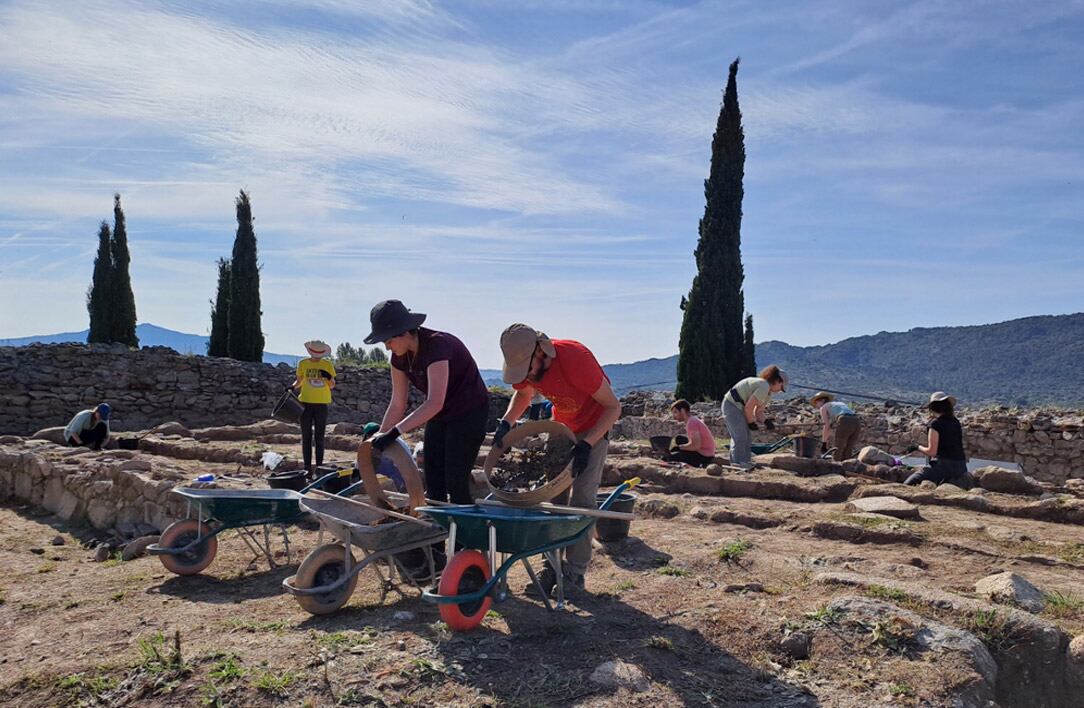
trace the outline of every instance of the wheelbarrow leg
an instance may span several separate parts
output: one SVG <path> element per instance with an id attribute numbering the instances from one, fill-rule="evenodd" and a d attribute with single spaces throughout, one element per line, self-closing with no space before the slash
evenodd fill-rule
<path id="1" fill-rule="evenodd" d="M 561 556 L 561 549 L 557 549 L 552 551 L 548 552 L 550 558 L 556 574 L 556 585 L 557 595 L 556 608 L 561 610 L 564 606 L 564 601 L 563 576 Z"/>
<path id="2" fill-rule="evenodd" d="M 552 610 L 554 609 L 549 600 L 545 591 L 534 570 L 525 557 L 521 561 L 526 569 L 531 580 L 539 591 L 539 593 L 547 609 Z"/>

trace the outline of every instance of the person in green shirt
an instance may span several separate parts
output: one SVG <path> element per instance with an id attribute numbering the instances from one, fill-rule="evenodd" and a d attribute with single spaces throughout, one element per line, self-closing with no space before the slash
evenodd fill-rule
<path id="1" fill-rule="evenodd" d="M 323 465 L 325 431 L 328 418 L 328 409 L 332 399 L 331 391 L 335 386 L 336 371 L 332 363 L 325 359 L 331 352 L 330 346 L 319 339 L 304 343 L 310 358 L 303 359 L 298 363 L 295 380 L 290 388 L 300 391 L 298 398 L 303 406 L 300 422 L 302 435 L 302 450 L 305 469 L 311 473 L 314 468 L 312 464 L 313 448 L 315 442 L 315 466 Z"/>
<path id="2" fill-rule="evenodd" d="M 724 397 L 722 408 L 725 423 L 731 436 L 730 461 L 732 465 L 750 468 L 752 452 L 750 431 L 758 430 L 760 425 L 764 425 L 767 430 L 774 430 L 774 420 L 766 416 L 767 404 L 772 394 L 781 391 L 785 392 L 788 381 L 787 375 L 775 364 L 762 370 L 757 377 L 747 377 L 736 383 Z"/>

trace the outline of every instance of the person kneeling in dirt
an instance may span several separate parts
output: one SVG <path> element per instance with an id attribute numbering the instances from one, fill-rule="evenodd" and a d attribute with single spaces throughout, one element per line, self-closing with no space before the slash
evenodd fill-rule
<path id="1" fill-rule="evenodd" d="M 501 448 L 504 436 L 527 408 L 537 391 L 553 402 L 553 419 L 569 428 L 578 441 L 573 449 L 571 472 L 574 479 L 571 492 L 571 505 L 583 508 L 597 508 L 597 496 L 608 448 L 608 432 L 620 416 L 621 406 L 603 370 L 590 350 L 574 340 L 553 340 L 525 324 L 517 323 L 505 329 L 499 340 L 503 356 L 503 380 L 516 390 L 493 436 L 493 445 Z M 564 549 L 563 572 L 571 587 L 582 588 L 592 552 L 590 534 L 586 534 L 579 542 Z M 557 582 L 556 571 L 547 563 L 539 575 L 539 581 L 545 594 L 552 594 Z M 553 500 L 557 503 L 567 503 L 568 492 Z M 525 589 L 528 594 L 538 594 L 533 582 Z"/>
<path id="2" fill-rule="evenodd" d="M 684 399 L 679 399 L 672 404 L 670 408 L 675 420 L 686 424 L 685 442 L 672 447 L 667 457 L 667 461 L 684 463 L 698 467 L 705 467 L 713 462 L 715 453 L 715 440 L 707 425 L 698 417 L 691 413 L 691 405 Z"/>
<path id="3" fill-rule="evenodd" d="M 835 427 L 834 437 L 832 445 L 835 449 L 834 456 L 835 461 L 842 461 L 851 458 L 862 428 L 861 420 L 854 411 L 846 404 L 835 400 L 831 393 L 819 392 L 810 399 L 811 404 L 818 409 L 823 428 L 822 433 L 821 454 L 826 453 L 829 447 L 828 443 L 832 435 L 831 428 Z"/>
<path id="4" fill-rule="evenodd" d="M 926 480 L 932 481 L 938 484 L 949 483 L 964 489 L 971 489 L 974 485 L 974 481 L 967 469 L 967 463 L 964 449 L 961 424 L 954 414 L 955 398 L 939 391 L 931 394 L 928 407 L 933 420 L 927 425 L 928 441 L 926 446 L 919 445 L 915 448 L 929 459 L 929 465 L 905 479 L 905 484 L 915 486 Z"/>
<path id="5" fill-rule="evenodd" d="M 67 425 L 63 433 L 64 438 L 69 446 L 74 447 L 84 446 L 94 450 L 101 450 L 109 440 L 110 434 L 108 421 L 111 413 L 111 407 L 104 402 L 91 409 L 84 410 L 76 414 Z"/>

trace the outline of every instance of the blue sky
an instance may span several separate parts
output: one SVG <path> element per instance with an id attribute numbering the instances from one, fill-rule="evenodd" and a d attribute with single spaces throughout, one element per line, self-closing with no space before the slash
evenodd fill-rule
<path id="1" fill-rule="evenodd" d="M 918 326 L 973 324 L 1084 310 L 1084 2 L 717 3 L 469 0 L 452 3 L 329 0 L 4 2 L 0 1 L 0 294 L 0 338 L 82 329 L 99 221 L 111 217 L 113 191 L 122 193 L 132 250 L 132 276 L 140 321 L 206 334 L 218 256 L 229 256 L 236 224 L 232 201 L 241 187 L 251 192 L 262 265 L 263 322 L 269 351 L 300 354 L 306 338 L 359 343 L 368 331 L 368 308 L 393 296 L 467 342 L 482 367 L 499 364 L 498 334 L 509 322 L 527 321 L 557 337 L 581 339 L 606 363 L 675 354 L 682 295 L 689 287 L 711 141 L 728 63 L 740 55 L 739 90 L 747 147 L 743 237 L 746 300 L 758 337 L 805 345 Z"/>

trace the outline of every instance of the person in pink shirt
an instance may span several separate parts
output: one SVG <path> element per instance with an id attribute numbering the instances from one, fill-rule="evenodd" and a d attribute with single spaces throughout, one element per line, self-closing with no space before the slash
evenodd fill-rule
<path id="1" fill-rule="evenodd" d="M 686 434 L 687 442 L 672 447 L 667 459 L 674 462 L 681 462 L 698 467 L 704 467 L 713 462 L 715 453 L 715 441 L 711 432 L 703 421 L 691 413 L 691 407 L 688 401 L 680 399 L 671 404 L 671 411 L 675 419 L 686 424 Z"/>

